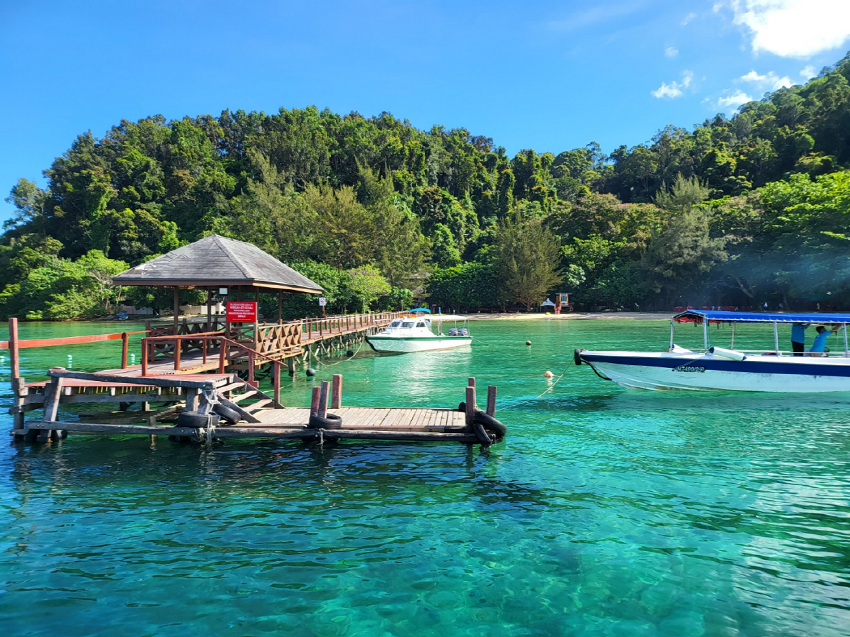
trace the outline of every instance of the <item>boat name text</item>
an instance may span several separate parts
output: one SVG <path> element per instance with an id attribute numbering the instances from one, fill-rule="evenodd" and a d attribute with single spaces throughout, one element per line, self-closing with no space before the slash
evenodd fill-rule
<path id="1" fill-rule="evenodd" d="M 686 366 L 682 365 L 684 366 L 679 366 L 672 368 L 672 371 L 677 372 L 690 372 L 701 373 L 705 372 L 705 367 L 695 366 Z"/>

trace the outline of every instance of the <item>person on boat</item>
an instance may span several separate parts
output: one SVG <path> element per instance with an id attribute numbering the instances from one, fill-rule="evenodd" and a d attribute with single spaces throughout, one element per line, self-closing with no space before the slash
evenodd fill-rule
<path id="1" fill-rule="evenodd" d="M 811 324 L 796 322 L 792 324 L 791 337 L 792 350 L 794 356 L 803 356 L 805 349 L 805 331 L 809 326 Z"/>
<path id="2" fill-rule="evenodd" d="M 826 327 L 820 324 L 816 329 L 818 333 L 814 340 L 813 344 L 809 351 L 810 355 L 818 357 L 826 356 L 825 346 L 826 344 L 826 338 L 831 334 L 838 332 L 838 326 L 834 326 L 832 330 L 828 331 Z"/>

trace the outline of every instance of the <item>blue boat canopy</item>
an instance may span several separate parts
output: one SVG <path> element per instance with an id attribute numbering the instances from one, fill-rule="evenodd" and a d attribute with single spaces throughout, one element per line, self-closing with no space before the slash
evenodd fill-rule
<path id="1" fill-rule="evenodd" d="M 804 323 L 821 324 L 850 323 L 850 314 L 826 313 L 761 313 L 690 309 L 675 315 L 673 319 L 678 322 L 689 322 L 702 323 L 705 319 L 711 323 L 730 322 L 773 323 Z"/>
<path id="2" fill-rule="evenodd" d="M 412 309 L 408 312 L 412 313 L 419 312 L 430 313 L 430 310 L 426 308 L 414 308 L 416 309 Z"/>

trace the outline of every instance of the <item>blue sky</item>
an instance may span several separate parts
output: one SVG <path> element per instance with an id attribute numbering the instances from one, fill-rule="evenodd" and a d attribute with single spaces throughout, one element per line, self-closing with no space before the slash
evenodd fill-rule
<path id="1" fill-rule="evenodd" d="M 607 153 L 622 144 L 633 145 L 647 141 L 667 123 L 689 128 L 718 112 L 733 113 L 741 103 L 780 86 L 799 83 L 842 58 L 850 46 L 850 0 L 655 0 L 484 2 L 437 1 L 301 2 L 144 1 L 140 2 L 6 0 L 0 4 L 0 192 L 4 198 L 20 176 L 46 184 L 41 174 L 85 130 L 100 136 L 121 120 L 162 114 L 169 118 L 220 113 L 224 108 L 267 111 L 312 105 L 342 113 L 357 111 L 366 116 L 388 111 L 426 130 L 435 124 L 467 128 L 472 134 L 489 136 L 511 154 L 525 148 L 556 153 L 597 141 Z M 0 220 L 10 217 L 12 206 L 0 201 Z"/>

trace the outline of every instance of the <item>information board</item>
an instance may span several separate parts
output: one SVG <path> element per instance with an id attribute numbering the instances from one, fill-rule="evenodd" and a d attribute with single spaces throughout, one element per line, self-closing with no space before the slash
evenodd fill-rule
<path id="1" fill-rule="evenodd" d="M 257 321 L 257 302 L 227 302 L 227 322 L 245 322 L 252 323 Z"/>
<path id="2" fill-rule="evenodd" d="M 318 299 L 320 307 L 325 307 L 326 305 L 326 297 L 321 297 Z"/>

